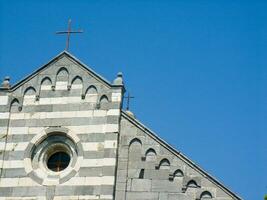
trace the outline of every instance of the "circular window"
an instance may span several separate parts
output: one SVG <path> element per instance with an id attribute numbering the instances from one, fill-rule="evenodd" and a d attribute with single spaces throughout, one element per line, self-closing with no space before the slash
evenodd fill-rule
<path id="1" fill-rule="evenodd" d="M 57 152 L 53 154 L 48 158 L 47 165 L 47 167 L 51 170 L 57 172 L 61 171 L 68 167 L 68 166 L 70 162 L 70 155 L 65 152 Z"/>
<path id="2" fill-rule="evenodd" d="M 24 161 L 25 165 L 25 169 L 28 175 L 33 179 L 40 184 L 45 185 L 56 185 L 65 182 L 75 175 L 78 171 L 81 163 L 83 159 L 83 152 L 81 143 L 77 136 L 72 133 L 57 132 L 53 131 L 54 132 L 47 132 L 41 135 L 41 134 L 32 139 L 25 152 L 25 156 Z"/>

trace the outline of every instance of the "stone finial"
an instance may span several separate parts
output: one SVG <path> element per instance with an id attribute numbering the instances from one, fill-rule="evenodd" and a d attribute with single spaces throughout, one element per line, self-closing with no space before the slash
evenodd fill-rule
<path id="1" fill-rule="evenodd" d="M 10 88 L 11 84 L 10 86 L 10 77 L 8 76 L 6 76 L 3 81 L 1 85 L 1 88 L 5 88 L 6 89 Z"/>
<path id="2" fill-rule="evenodd" d="M 117 75 L 116 79 L 113 81 L 113 85 L 123 85 L 123 78 L 122 77 L 123 75 L 120 71 Z"/>
<path id="3" fill-rule="evenodd" d="M 132 113 L 134 112 L 132 112 L 128 110 L 127 109 L 126 113 L 133 118 L 135 118 L 135 115 Z"/>

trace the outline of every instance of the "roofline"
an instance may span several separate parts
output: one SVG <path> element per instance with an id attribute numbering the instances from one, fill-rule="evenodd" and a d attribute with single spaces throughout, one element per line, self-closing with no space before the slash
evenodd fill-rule
<path id="1" fill-rule="evenodd" d="M 178 151 L 165 141 L 158 136 L 158 135 L 148 128 L 146 126 L 136 119 L 127 114 L 127 112 L 123 110 L 121 110 L 121 113 L 123 117 L 127 118 L 129 121 L 145 131 L 146 133 L 165 147 L 177 156 L 179 156 L 183 158 L 186 163 L 194 167 L 201 173 L 215 184 L 225 191 L 228 194 L 232 197 L 238 200 L 242 200 L 243 199 L 226 187 L 215 178 L 202 169 L 202 168 L 188 158 L 180 152 Z"/>
<path id="2" fill-rule="evenodd" d="M 93 74 L 94 77 L 101 81 L 109 87 L 110 87 L 114 86 L 108 81 L 104 78 L 89 67 L 74 56 L 68 52 L 64 50 L 65 51 L 63 51 L 53 58 L 47 63 L 43 65 L 38 69 L 36 70 L 32 73 L 21 80 L 9 88 L 7 91 L 13 91 L 15 90 L 30 79 L 34 77 L 40 72 L 50 65 L 50 64 L 54 62 L 64 55 L 68 56 L 71 59 L 81 66 L 81 67 L 87 71 L 88 71 Z"/>

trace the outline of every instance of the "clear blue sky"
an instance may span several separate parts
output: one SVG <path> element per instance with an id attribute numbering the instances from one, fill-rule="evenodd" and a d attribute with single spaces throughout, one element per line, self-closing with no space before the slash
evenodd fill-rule
<path id="1" fill-rule="evenodd" d="M 98 1 L 26 1 L 0 0 L 0 78 L 10 74 L 13 83 L 23 78 L 63 50 L 65 46 L 65 37 L 53 34 L 58 31 L 67 29 L 67 18 L 72 18 L 74 28 L 82 28 L 85 33 L 71 37 L 70 52 L 111 82 L 119 70 L 123 72 L 127 89 L 135 96 L 131 109 L 141 121 L 172 145 L 181 151 L 232 190 L 245 199 L 260 200 L 267 191 L 267 35 L 267 1 L 238 1 L 234 0 L 216 1 L 211 0 L 195 1 Z"/>

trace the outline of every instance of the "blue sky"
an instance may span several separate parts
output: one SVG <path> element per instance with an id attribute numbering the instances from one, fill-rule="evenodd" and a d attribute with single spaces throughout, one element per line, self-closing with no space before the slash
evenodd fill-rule
<path id="1" fill-rule="evenodd" d="M 112 82 L 119 70 L 123 72 L 127 90 L 136 97 L 131 104 L 131 109 L 140 120 L 174 147 L 181 151 L 229 188 L 245 199 L 254 200 L 263 199 L 263 195 L 267 193 L 267 149 L 266 145 L 267 135 L 267 36 L 267 1 L 219 1 L 206 0 L 200 1 L 76 1 L 26 1 L 0 0 L 0 78 L 10 74 L 13 84 L 21 79 L 65 49 L 65 36 L 55 35 L 55 31 L 66 30 L 68 17 L 72 19 L 74 28 L 82 28 L 85 33 L 71 37 L 70 52 L 97 72 Z"/>

